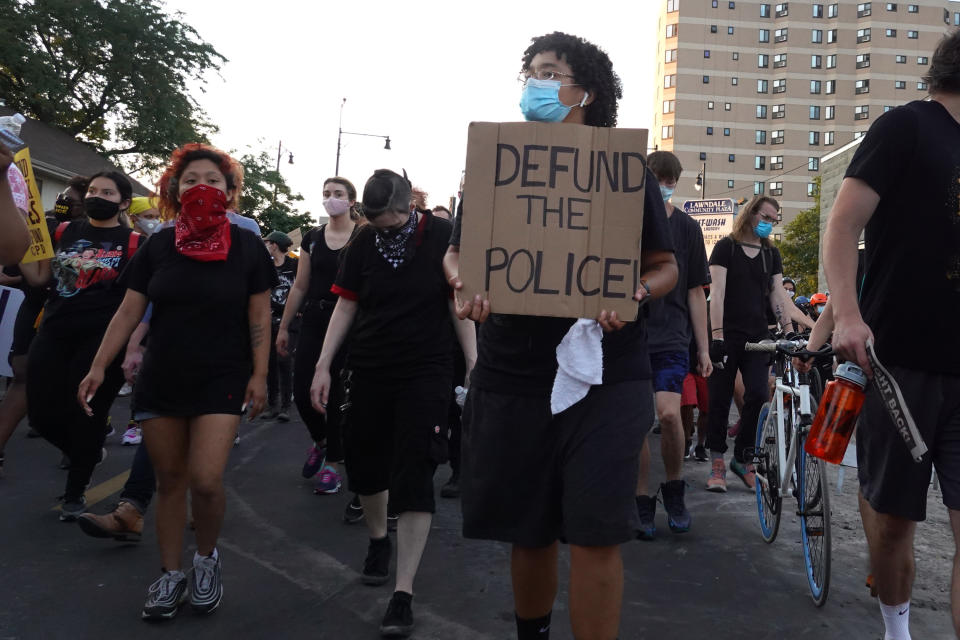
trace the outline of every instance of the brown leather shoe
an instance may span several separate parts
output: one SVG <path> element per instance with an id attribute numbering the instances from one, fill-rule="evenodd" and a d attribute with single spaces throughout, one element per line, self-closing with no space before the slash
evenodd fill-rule
<path id="1" fill-rule="evenodd" d="M 103 515 L 97 515 L 90 513 L 85 513 L 77 519 L 78 524 L 85 533 L 93 537 L 102 538 L 112 538 L 119 541 L 140 542 L 143 526 L 143 516 L 133 504 L 121 500 L 113 512 Z"/>

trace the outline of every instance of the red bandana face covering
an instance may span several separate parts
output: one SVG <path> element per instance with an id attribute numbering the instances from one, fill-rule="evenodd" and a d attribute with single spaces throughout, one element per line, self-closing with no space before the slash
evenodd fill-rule
<path id="1" fill-rule="evenodd" d="M 224 193 L 215 187 L 201 184 L 191 188 L 181 195 L 181 211 L 175 223 L 175 247 L 184 256 L 199 261 L 226 261 L 231 242 L 230 224 L 226 214 L 227 199 Z"/>

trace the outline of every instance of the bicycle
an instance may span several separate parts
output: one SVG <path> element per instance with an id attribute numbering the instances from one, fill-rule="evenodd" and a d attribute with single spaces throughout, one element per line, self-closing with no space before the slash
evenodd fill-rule
<path id="1" fill-rule="evenodd" d="M 812 599 L 817 607 L 824 606 L 829 591 L 831 538 L 830 533 L 830 500 L 825 461 L 806 454 L 803 445 L 810 429 L 820 391 L 816 367 L 809 373 L 799 373 L 789 364 L 792 357 L 810 357 L 830 355 L 832 351 L 829 345 L 815 352 L 806 351 L 806 340 L 802 338 L 746 343 L 745 350 L 773 353 L 775 362 L 776 384 L 772 402 L 765 403 L 760 411 L 753 458 L 756 471 L 756 496 L 761 532 L 765 542 L 772 543 L 778 534 L 784 498 L 795 497 L 800 521 L 805 572 Z M 812 385 L 815 397 L 810 396 Z"/>

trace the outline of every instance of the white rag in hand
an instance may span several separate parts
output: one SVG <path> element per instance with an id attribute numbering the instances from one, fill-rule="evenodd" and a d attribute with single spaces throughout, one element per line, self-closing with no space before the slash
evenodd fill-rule
<path id="1" fill-rule="evenodd" d="M 602 329 L 594 319 L 578 319 L 566 334 L 557 348 L 558 369 L 551 395 L 551 410 L 553 415 L 560 413 L 583 399 L 592 385 L 602 384 L 603 363 L 602 356 Z"/>

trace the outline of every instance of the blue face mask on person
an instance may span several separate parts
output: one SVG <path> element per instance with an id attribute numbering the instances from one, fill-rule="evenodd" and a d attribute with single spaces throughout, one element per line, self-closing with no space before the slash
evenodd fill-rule
<path id="1" fill-rule="evenodd" d="M 660 185 L 660 192 L 664 202 L 666 203 L 672 196 L 674 192 L 674 188 L 671 188 Z"/>
<path id="2" fill-rule="evenodd" d="M 520 107 L 525 120 L 540 122 L 561 122 L 569 113 L 572 107 L 564 105 L 559 99 L 560 81 L 552 80 L 540 80 L 536 78 L 528 78 L 525 83 L 520 102 Z M 581 108 L 587 99 L 586 93 L 580 104 Z"/>
<path id="3" fill-rule="evenodd" d="M 818 314 L 822 314 L 825 307 L 825 305 L 816 305 L 816 310 Z"/>
<path id="4" fill-rule="evenodd" d="M 754 228 L 756 235 L 761 238 L 767 238 L 772 231 L 773 227 L 772 223 L 764 220 L 760 220 Z"/>

